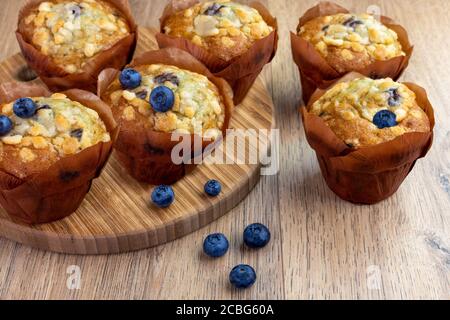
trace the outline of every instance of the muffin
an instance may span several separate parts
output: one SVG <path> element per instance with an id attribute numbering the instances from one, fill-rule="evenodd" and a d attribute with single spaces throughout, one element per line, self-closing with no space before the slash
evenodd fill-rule
<path id="1" fill-rule="evenodd" d="M 12 101 L 2 101 L 0 108 L 0 202 L 11 216 L 26 223 L 40 223 L 53 221 L 65 217 L 77 209 L 89 189 L 92 181 L 100 172 L 109 157 L 116 132 L 116 126 L 109 108 L 93 94 L 76 89 L 61 93 L 49 94 L 42 89 L 36 89 L 18 85 L 13 88 L 18 94 L 20 89 L 33 95 L 23 96 Z"/>
<path id="2" fill-rule="evenodd" d="M 210 1 L 203 3 L 198 3 L 191 7 L 176 13 L 167 19 L 163 27 L 164 33 L 170 36 L 186 38 L 196 45 L 216 54 L 221 60 L 228 61 L 243 54 L 257 41 L 268 36 L 275 29 L 267 24 L 257 10 L 251 7 L 238 3 L 227 1 Z"/>
<path id="3" fill-rule="evenodd" d="M 383 79 L 375 80 L 368 78 L 361 78 L 346 82 L 341 82 L 328 91 L 310 107 L 309 112 L 320 117 L 335 134 L 351 148 L 359 148 L 371 146 L 393 140 L 399 136 L 409 132 L 430 132 L 430 122 L 425 112 L 417 103 L 415 93 L 403 84 L 395 82 L 391 79 Z"/>
<path id="4" fill-rule="evenodd" d="M 61 89 L 73 87 L 83 87 L 95 92 L 95 81 L 100 71 L 106 67 L 122 67 L 128 62 L 135 45 L 135 25 L 130 13 L 127 1 L 85 0 L 54 0 L 50 1 L 32 1 L 22 9 L 19 18 L 17 36 L 23 53 L 29 64 L 52 89 Z"/>
<path id="5" fill-rule="evenodd" d="M 261 4 L 255 3 L 250 6 L 225 0 L 202 2 L 190 1 L 180 4 L 174 2 L 167 6 L 161 19 L 161 33 L 156 36 L 160 47 L 177 47 L 187 51 L 206 65 L 215 75 L 226 79 L 232 87 L 235 95 L 234 100 L 236 104 L 241 102 L 266 63 L 271 61 L 276 51 L 277 37 L 277 28 L 276 21 Z"/>
<path id="6" fill-rule="evenodd" d="M 351 73 L 331 84 L 329 88 L 316 90 L 307 107 L 300 107 L 305 131 L 309 143 L 316 153 L 322 173 L 329 187 L 342 199 L 355 203 L 372 204 L 385 199 L 395 193 L 418 159 L 425 156 L 432 145 L 434 121 L 433 109 L 424 90 L 418 86 L 410 83 L 397 83 L 390 79 L 373 80 L 356 73 Z"/>
<path id="7" fill-rule="evenodd" d="M 361 70 L 365 68 L 375 61 L 385 61 L 396 57 L 405 56 L 400 43 L 396 32 L 384 25 L 372 15 L 366 14 L 359 14 L 341 13 L 333 15 L 318 17 L 309 21 L 300 28 L 298 35 L 303 39 L 311 43 L 324 59 L 328 62 L 330 66 L 340 73 L 346 73 L 352 71 Z"/>
<path id="8" fill-rule="evenodd" d="M 389 78 L 397 80 L 408 65 L 413 48 L 410 44 L 405 29 L 388 18 L 383 16 L 379 18 L 369 14 L 354 14 L 332 2 L 322 2 L 308 10 L 300 19 L 296 34 L 291 32 L 291 41 L 294 60 L 298 66 L 301 78 L 303 99 L 306 105 L 313 92 L 318 88 L 328 87 L 330 83 L 340 78 L 349 72 L 354 71 L 375 79 Z"/>
<path id="9" fill-rule="evenodd" d="M 177 49 L 148 52 L 121 72 L 116 72 L 100 94 L 103 101 L 110 105 L 114 116 L 121 128 L 116 146 L 117 155 L 133 177 L 140 181 L 155 184 L 172 184 L 184 176 L 193 157 L 200 155 L 208 144 L 219 141 L 228 126 L 230 111 L 232 107 L 230 89 L 223 80 L 213 77 L 201 64 L 188 54 Z M 172 156 L 172 148 L 179 143 L 178 139 L 170 140 L 175 135 L 189 137 L 189 146 L 193 136 L 199 137 L 202 143 L 200 150 L 194 150 L 189 154 L 183 154 L 183 163 L 178 163 Z M 105 75 L 112 72 L 105 70 Z"/>

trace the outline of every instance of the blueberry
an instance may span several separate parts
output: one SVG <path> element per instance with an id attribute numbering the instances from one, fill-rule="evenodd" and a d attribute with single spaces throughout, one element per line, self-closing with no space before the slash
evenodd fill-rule
<path id="1" fill-rule="evenodd" d="M 220 182 L 216 180 L 210 180 L 205 184 L 204 189 L 205 193 L 213 197 L 218 196 L 221 192 L 222 188 Z"/>
<path id="2" fill-rule="evenodd" d="M 179 86 L 180 81 L 179 81 L 178 77 L 174 74 L 169 72 L 166 72 L 154 78 L 154 82 L 161 85 L 168 81 L 177 86 Z"/>
<path id="3" fill-rule="evenodd" d="M 224 255 L 228 250 L 229 246 L 229 243 L 225 235 L 221 233 L 216 233 L 214 234 L 208 235 L 205 239 L 203 245 L 203 249 L 205 253 L 206 254 L 211 257 L 220 257 Z"/>
<path id="4" fill-rule="evenodd" d="M 388 102 L 389 106 L 393 107 L 399 105 L 401 101 L 401 96 L 398 92 L 398 88 L 390 88 L 387 92 L 389 95 Z"/>
<path id="5" fill-rule="evenodd" d="M 248 247 L 253 248 L 261 248 L 267 245 L 271 238 L 271 234 L 269 230 L 265 225 L 259 223 L 255 223 L 246 227 L 244 231 L 244 242 Z"/>
<path id="6" fill-rule="evenodd" d="M 36 112 L 37 108 L 36 104 L 35 103 L 32 99 L 28 98 L 20 98 L 14 102 L 13 109 L 15 115 L 21 118 L 30 118 L 34 116 Z"/>
<path id="7" fill-rule="evenodd" d="M 365 24 L 361 21 L 354 18 L 356 17 L 352 17 L 348 19 L 343 23 L 345 25 L 343 26 L 349 27 L 353 29 L 357 29 L 355 28 L 359 25 Z"/>
<path id="8" fill-rule="evenodd" d="M 122 71 L 119 78 L 121 85 L 123 89 L 134 89 L 140 86 L 142 78 L 140 74 L 140 73 L 133 69 L 127 68 Z"/>
<path id="9" fill-rule="evenodd" d="M 175 197 L 172 187 L 164 185 L 162 185 L 157 187 L 153 190 L 151 198 L 153 203 L 160 208 L 166 208 L 170 206 L 173 202 Z"/>
<path id="10" fill-rule="evenodd" d="M 0 136 L 4 136 L 7 134 L 12 130 L 13 124 L 9 117 L 8 117 L 4 115 L 0 115 Z"/>
<path id="11" fill-rule="evenodd" d="M 230 273 L 229 278 L 231 284 L 240 289 L 247 288 L 251 286 L 255 283 L 256 279 L 256 272 L 251 266 L 242 264 L 235 267 L 234 267 Z"/>
<path id="12" fill-rule="evenodd" d="M 221 4 L 214 3 L 214 4 L 207 8 L 204 13 L 206 15 L 211 15 L 209 16 L 217 15 L 219 14 L 221 9 L 225 7 L 224 5 L 219 5 Z"/>
<path id="13" fill-rule="evenodd" d="M 373 118 L 373 123 L 380 129 L 396 126 L 397 125 L 396 118 L 396 114 L 388 110 L 382 110 L 378 112 L 377 112 Z"/>
<path id="14" fill-rule="evenodd" d="M 174 104 L 175 97 L 173 91 L 169 88 L 165 86 L 158 86 L 152 90 L 150 97 L 150 103 L 153 108 L 156 112 L 166 112 L 172 108 Z"/>

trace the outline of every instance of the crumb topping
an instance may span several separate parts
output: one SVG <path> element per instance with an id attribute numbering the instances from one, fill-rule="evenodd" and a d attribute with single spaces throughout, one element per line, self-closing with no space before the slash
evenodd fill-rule
<path id="1" fill-rule="evenodd" d="M 1 138 L 0 146 L 2 151 L 2 158 L 3 158 L 6 147 L 15 147 L 8 149 L 14 153 L 18 151 L 19 159 L 23 162 L 27 163 L 36 160 L 39 151 L 45 151 L 48 155 L 52 154 L 56 157 L 62 157 L 78 153 L 83 150 L 100 142 L 106 142 L 110 141 L 110 136 L 106 129 L 105 125 L 96 111 L 86 107 L 75 101 L 68 99 L 65 95 L 56 93 L 49 97 L 38 97 L 32 98 L 38 107 L 36 115 L 31 118 L 25 119 L 16 116 L 13 112 L 13 102 L 0 106 L 1 114 L 9 117 L 13 123 L 13 128 L 9 134 Z"/>
<path id="2" fill-rule="evenodd" d="M 341 54 L 344 59 L 351 60 L 354 58 L 352 52 L 357 53 L 363 53 L 376 60 L 384 61 L 399 56 L 405 55 L 399 42 L 397 33 L 384 25 L 372 15 L 366 14 L 338 14 L 329 16 L 319 17 L 308 22 L 300 28 L 299 35 L 312 44 L 325 58 L 329 53 L 330 48 L 338 48 L 342 49 Z"/>
<path id="3" fill-rule="evenodd" d="M 398 83 L 389 78 L 376 80 L 368 78 L 362 78 L 346 82 L 341 82 L 329 90 L 310 107 L 310 112 L 320 117 L 332 128 L 335 133 L 349 145 L 356 147 L 374 144 L 393 139 L 398 136 L 408 132 L 422 132 L 429 131 L 429 121 L 425 112 L 417 105 L 415 93 L 404 84 Z M 374 115 L 383 110 L 388 110 L 395 114 L 397 125 L 387 128 L 379 129 L 374 123 Z"/>
<path id="4" fill-rule="evenodd" d="M 99 0 L 56 0 L 41 3 L 30 15 L 25 18 L 25 24 L 32 27 L 32 43 L 44 54 L 52 57 L 56 64 L 64 68 L 67 73 L 76 73 L 80 71 L 88 60 L 101 51 L 109 48 L 123 38 L 130 34 L 130 29 L 128 23 L 119 11 L 107 2 Z"/>
<path id="5" fill-rule="evenodd" d="M 245 40 L 248 49 L 256 40 L 261 39 L 269 35 L 274 29 L 267 24 L 257 10 L 248 6 L 224 0 L 222 1 L 211 1 L 197 4 L 169 18 L 164 28 L 165 33 L 172 36 L 187 38 L 197 45 L 208 49 L 212 44 L 208 38 L 218 38 L 221 44 L 226 48 L 230 48 L 237 45 Z M 215 40 L 213 46 L 217 45 Z"/>
<path id="6" fill-rule="evenodd" d="M 133 121 L 139 118 L 143 120 L 147 126 L 156 131 L 165 132 L 196 133 L 213 138 L 219 136 L 225 120 L 225 108 L 218 89 L 206 76 L 172 66 L 159 64 L 135 67 L 142 77 L 142 81 L 140 86 L 132 90 L 122 90 L 117 79 L 112 85 L 112 91 L 109 97 L 113 106 L 113 111 L 117 116 L 118 112 L 117 107 L 120 106 L 120 117 L 126 121 Z M 150 103 L 150 95 L 153 89 L 162 85 L 170 88 L 174 94 L 174 104 L 171 110 L 164 112 L 155 112 Z"/>

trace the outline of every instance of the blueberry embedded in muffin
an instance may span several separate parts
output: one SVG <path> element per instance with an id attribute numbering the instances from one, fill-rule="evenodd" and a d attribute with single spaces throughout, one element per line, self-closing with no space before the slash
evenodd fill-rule
<path id="1" fill-rule="evenodd" d="M 163 26 L 164 33 L 170 36 L 186 38 L 195 44 L 213 53 L 223 60 L 228 61 L 246 52 L 256 41 L 266 37 L 273 31 L 273 27 L 267 24 L 259 12 L 255 9 L 245 5 L 228 1 L 210 1 L 203 3 L 199 3 L 193 6 L 168 17 Z"/>
<path id="2" fill-rule="evenodd" d="M 70 74 L 80 73 L 88 61 L 99 53 L 110 48 L 130 34 L 131 28 L 124 15 L 109 2 L 101 0 L 54 0 L 42 2 L 30 11 L 26 17 L 19 22 L 19 29 L 26 40 L 43 54 L 51 58 L 54 63 Z"/>
<path id="3" fill-rule="evenodd" d="M 322 118 L 332 131 L 349 146 L 353 148 L 359 148 L 374 145 L 392 140 L 401 135 L 410 132 L 430 132 L 430 122 L 426 114 L 417 103 L 415 93 L 405 85 L 389 79 L 374 80 L 369 78 L 361 78 L 346 82 L 340 82 L 330 89 L 318 100 L 311 105 L 309 112 Z"/>
<path id="4" fill-rule="evenodd" d="M 375 61 L 384 61 L 401 56 L 405 56 L 401 43 L 399 42 L 397 33 L 380 22 L 373 15 L 365 14 L 358 14 L 340 13 L 334 15 L 318 17 L 307 22 L 299 30 L 298 35 L 313 45 L 320 54 L 337 72 L 342 73 L 363 69 Z"/>
<path id="5" fill-rule="evenodd" d="M 21 98 L 13 102 L 7 103 L 0 106 L 0 144 L 1 148 L 0 159 L 0 166 L 2 170 L 18 178 L 23 179 L 46 170 L 53 164 L 64 157 L 73 155 L 101 142 L 109 142 L 111 138 L 104 123 L 95 110 L 86 107 L 76 101 L 71 100 L 62 94 L 56 93 L 49 97 L 31 97 Z"/>
<path id="6" fill-rule="evenodd" d="M 173 66 L 158 64 L 152 64 L 125 69 L 121 74 L 111 85 L 106 96 L 110 102 L 114 116 L 122 124 L 122 128 L 140 127 L 159 132 L 177 132 L 191 134 L 195 133 L 212 138 L 216 138 L 221 134 L 225 119 L 225 106 L 218 89 L 206 76 Z M 131 85 L 129 80 L 124 80 L 126 75 L 133 74 L 136 79 L 140 78 Z"/>

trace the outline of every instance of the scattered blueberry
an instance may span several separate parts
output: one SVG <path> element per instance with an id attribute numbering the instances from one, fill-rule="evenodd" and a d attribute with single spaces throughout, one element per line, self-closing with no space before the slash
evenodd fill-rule
<path id="1" fill-rule="evenodd" d="M 391 107 L 397 106 L 400 104 L 401 96 L 398 92 L 398 88 L 391 88 L 386 92 L 389 94 L 388 103 Z"/>
<path id="2" fill-rule="evenodd" d="M 173 91 L 169 88 L 165 86 L 158 86 L 152 90 L 150 97 L 150 103 L 154 110 L 158 112 L 166 112 L 172 108 L 174 104 L 175 99 Z"/>
<path id="3" fill-rule="evenodd" d="M 160 208 L 166 208 L 170 206 L 173 202 L 175 197 L 172 187 L 164 185 L 162 185 L 157 187 L 153 190 L 151 198 L 153 203 Z"/>
<path id="4" fill-rule="evenodd" d="M 15 115 L 21 118 L 30 118 L 34 116 L 36 112 L 37 108 L 36 104 L 35 103 L 32 99 L 28 98 L 20 98 L 14 102 L 13 109 Z"/>
<path id="5" fill-rule="evenodd" d="M 203 245 L 203 249 L 205 253 L 206 254 L 211 257 L 220 257 L 224 255 L 228 250 L 229 246 L 229 243 L 225 235 L 221 233 L 216 233 L 214 234 L 208 235 L 205 239 Z"/>
<path id="6" fill-rule="evenodd" d="M 0 115 L 0 136 L 3 136 L 7 134 L 12 130 L 13 124 L 9 117 L 8 117 L 4 115 Z"/>
<path id="7" fill-rule="evenodd" d="M 129 68 L 127 68 L 122 71 L 119 78 L 121 85 L 123 89 L 134 89 L 140 86 L 142 78 L 140 74 L 140 73 L 133 69 Z"/>
<path id="8" fill-rule="evenodd" d="M 396 118 L 396 114 L 388 110 L 382 110 L 378 112 L 377 112 L 373 118 L 373 123 L 380 129 L 396 126 L 397 125 Z"/>
<path id="9" fill-rule="evenodd" d="M 205 193 L 213 197 L 218 196 L 221 192 L 222 188 L 220 182 L 216 180 L 210 180 L 205 184 L 204 189 Z"/>
<path id="10" fill-rule="evenodd" d="M 261 248 L 267 245 L 271 238 L 271 234 L 269 230 L 265 225 L 259 223 L 255 223 L 246 227 L 244 231 L 244 242 L 248 247 L 253 248 Z"/>
<path id="11" fill-rule="evenodd" d="M 234 267 L 230 273 L 229 278 L 231 284 L 240 289 L 247 288 L 251 286 L 255 283 L 256 279 L 256 272 L 251 266 L 242 264 L 235 267 Z"/>

